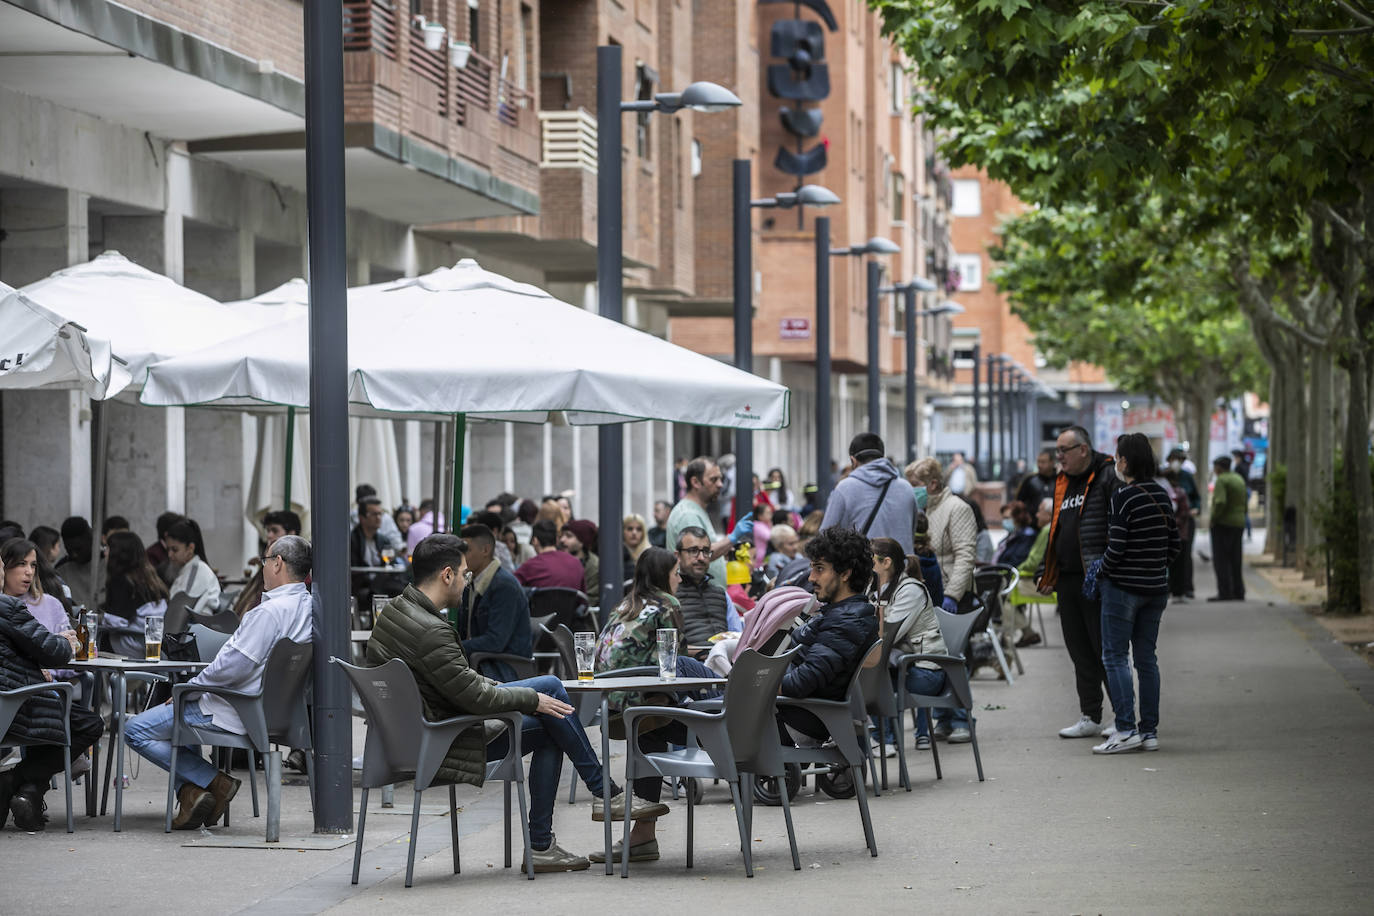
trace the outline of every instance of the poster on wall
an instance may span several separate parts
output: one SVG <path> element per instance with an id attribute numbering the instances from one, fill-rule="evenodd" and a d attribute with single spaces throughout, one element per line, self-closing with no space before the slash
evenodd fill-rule
<path id="1" fill-rule="evenodd" d="M 1109 401 L 1098 400 L 1094 407 L 1094 425 L 1093 436 L 1095 449 L 1108 454 L 1114 454 L 1116 441 L 1123 431 L 1123 412 L 1119 404 Z"/>

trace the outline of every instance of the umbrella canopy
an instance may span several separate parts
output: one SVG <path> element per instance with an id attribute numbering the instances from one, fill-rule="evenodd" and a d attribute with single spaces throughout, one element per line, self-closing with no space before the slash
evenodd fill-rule
<path id="1" fill-rule="evenodd" d="M 130 373 L 112 356 L 110 341 L 88 333 L 81 324 L 68 320 L 37 303 L 24 293 L 0 283 L 0 389 L 77 389 L 98 400 L 113 396 L 130 383 Z"/>
<path id="2" fill-rule="evenodd" d="M 724 427 L 779 429 L 790 423 L 787 388 L 556 299 L 547 292 L 482 269 L 473 260 L 419 277 L 349 291 L 349 398 L 355 413 L 408 414 L 465 414 L 479 418 L 542 422 L 558 411 L 573 425 L 653 419 Z M 302 315 L 152 367 L 142 395 L 143 403 L 164 406 L 211 404 L 235 406 L 272 405 L 309 406 L 308 316 Z"/>
<path id="3" fill-rule="evenodd" d="M 226 307 L 256 328 L 271 325 L 306 314 L 308 302 L 308 287 L 304 279 L 294 278 L 272 289 L 250 299 L 224 303 Z"/>
<path id="4" fill-rule="evenodd" d="M 255 325 L 220 303 L 134 263 L 113 251 L 107 251 L 93 260 L 57 272 L 22 289 L 23 293 L 67 321 L 88 329 L 87 334 L 108 341 L 114 355 L 124 360 L 135 387 L 143 382 L 148 367 L 159 360 L 197 350 L 251 330 Z"/>

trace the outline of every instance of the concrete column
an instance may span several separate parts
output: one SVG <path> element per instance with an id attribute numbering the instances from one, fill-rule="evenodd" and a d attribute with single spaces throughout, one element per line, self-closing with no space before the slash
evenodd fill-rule
<path id="1" fill-rule="evenodd" d="M 42 523 L 55 527 L 69 515 L 90 515 L 90 401 L 83 393 L 63 391 L 16 391 L 3 393 L 3 427 L 5 447 L 3 459 L 3 515 L 23 522 L 30 528 Z M 0 190 L 0 222 L 7 234 L 0 246 L 0 280 L 18 288 L 88 259 L 88 195 L 67 189 L 50 188 L 9 188 Z"/>
<path id="2" fill-rule="evenodd" d="M 410 420 L 403 423 L 403 448 L 404 476 L 403 486 L 406 496 L 413 504 L 418 506 L 424 486 L 423 467 L 421 460 L 421 425 L 419 421 Z"/>
<path id="3" fill-rule="evenodd" d="M 515 464 L 515 429 L 513 423 L 508 422 L 503 424 L 503 443 L 504 444 L 502 490 L 508 492 L 514 492 Z"/>
<path id="4" fill-rule="evenodd" d="M 258 294 L 256 275 L 255 236 L 251 230 L 239 229 L 236 234 L 237 238 L 238 275 L 239 283 L 237 299 L 247 299 L 252 298 Z"/>

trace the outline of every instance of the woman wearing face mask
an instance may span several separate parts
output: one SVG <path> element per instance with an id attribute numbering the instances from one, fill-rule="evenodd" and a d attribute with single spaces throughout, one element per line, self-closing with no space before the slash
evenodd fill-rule
<path id="1" fill-rule="evenodd" d="M 1123 485 L 1111 494 L 1108 514 L 1109 538 L 1099 575 L 1101 590 L 1102 659 L 1115 717 L 1115 729 L 1107 740 L 1093 748 L 1095 754 L 1113 754 L 1158 749 L 1160 675 L 1156 658 L 1158 631 L 1168 595 L 1168 568 L 1181 546 L 1171 498 L 1156 481 L 1156 460 L 1148 439 L 1137 432 L 1119 437 L 1114 468 Z M 1132 658 L 1139 677 L 1140 715 L 1138 724 L 1131 671 Z"/>
<path id="2" fill-rule="evenodd" d="M 1024 504 L 1018 501 L 1014 501 L 1001 506 L 1001 526 L 1005 532 L 1005 537 L 993 555 L 993 563 L 1016 567 L 1025 561 L 1036 539 L 1037 533 L 1029 512 Z"/>

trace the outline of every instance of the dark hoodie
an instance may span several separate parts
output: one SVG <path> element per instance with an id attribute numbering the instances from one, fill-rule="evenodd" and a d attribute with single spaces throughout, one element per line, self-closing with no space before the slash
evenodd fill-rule
<path id="1" fill-rule="evenodd" d="M 908 556 L 913 550 L 912 535 L 915 527 L 916 503 L 911 487 L 887 459 L 881 458 L 862 464 L 837 485 L 827 504 L 821 528 L 826 529 L 837 526 L 855 529 L 869 538 L 887 537 L 896 540 Z M 882 503 L 866 532 L 862 529 L 881 495 Z M 882 489 L 891 481 L 884 494 Z"/>

